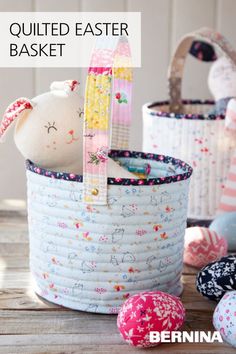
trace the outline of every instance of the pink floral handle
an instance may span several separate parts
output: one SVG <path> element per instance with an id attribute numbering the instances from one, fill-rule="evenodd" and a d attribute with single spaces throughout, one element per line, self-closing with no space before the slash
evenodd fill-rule
<path id="1" fill-rule="evenodd" d="M 108 154 L 110 146 L 114 149 L 127 149 L 129 140 L 129 129 L 131 121 L 131 102 L 132 80 L 131 55 L 128 40 L 124 37 L 120 37 L 117 41 L 113 38 L 103 38 L 98 40 L 91 59 L 91 65 L 88 71 L 86 86 L 84 118 L 84 155 L 83 172 L 84 194 L 84 202 L 93 204 L 107 205 L 107 168 Z M 110 133 L 111 129 L 112 124 L 112 134 Z"/>
<path id="2" fill-rule="evenodd" d="M 236 53 L 227 40 L 219 33 L 211 29 L 205 28 L 200 29 L 188 34 L 183 37 L 180 41 L 175 51 L 169 67 L 168 78 L 169 85 L 170 105 L 170 112 L 178 113 L 182 113 L 184 112 L 181 95 L 182 80 L 185 61 L 191 45 L 194 40 L 201 40 L 215 46 L 225 55 L 236 65 Z"/>

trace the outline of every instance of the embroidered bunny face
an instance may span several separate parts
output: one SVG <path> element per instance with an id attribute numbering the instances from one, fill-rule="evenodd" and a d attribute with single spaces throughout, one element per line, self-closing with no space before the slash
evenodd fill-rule
<path id="1" fill-rule="evenodd" d="M 37 165 L 43 168 L 55 171 L 72 173 L 81 175 L 83 172 L 83 137 L 84 99 L 77 93 L 78 86 L 78 82 L 74 80 L 73 81 L 57 82 L 52 83 L 49 92 L 39 95 L 31 100 L 24 98 L 19 98 L 7 108 L 0 126 L 0 138 L 2 138 L 16 119 L 15 133 L 14 138 L 17 147 L 25 159 L 29 159 Z M 135 178 L 135 176 L 108 157 L 108 177 Z"/>
<path id="2" fill-rule="evenodd" d="M 82 169 L 83 143 L 83 112 L 84 100 L 78 93 L 78 81 L 67 81 L 65 82 L 56 82 L 51 85 L 51 90 L 30 100 L 26 99 L 19 99 L 9 106 L 5 113 L 0 129 L 0 135 L 4 135 L 5 132 L 14 120 L 16 120 L 15 134 L 14 136 L 16 145 L 24 157 L 32 161 L 42 167 L 64 172 L 81 173 Z"/>

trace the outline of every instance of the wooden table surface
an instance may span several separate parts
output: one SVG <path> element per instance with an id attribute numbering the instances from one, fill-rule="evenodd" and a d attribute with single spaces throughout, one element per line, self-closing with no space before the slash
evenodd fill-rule
<path id="1" fill-rule="evenodd" d="M 86 313 L 74 311 L 54 305 L 41 299 L 34 294 L 30 287 L 30 274 L 28 266 L 28 242 L 26 212 L 23 203 L 15 203 L 0 203 L 0 353 L 8 354 L 19 353 L 81 353 L 85 354 L 94 353 L 107 353 L 112 354 L 117 353 L 147 353 L 151 352 L 180 353 L 222 353 L 226 354 L 235 353 L 235 349 L 226 344 L 216 343 L 211 344 L 205 343 L 179 343 L 165 344 L 149 350 L 136 349 L 129 346 L 121 339 L 116 326 L 116 316 Z M 182 299 L 187 312 L 186 321 L 183 329 L 190 331 L 202 330 L 206 331 L 213 330 L 212 321 L 212 316 L 215 304 L 202 297 L 195 289 L 195 276 L 196 272 L 193 268 L 185 267 L 183 276 L 184 288 Z"/>

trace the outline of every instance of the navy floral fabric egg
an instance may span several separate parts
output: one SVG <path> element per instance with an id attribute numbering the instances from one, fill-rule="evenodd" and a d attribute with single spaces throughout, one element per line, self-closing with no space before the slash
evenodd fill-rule
<path id="1" fill-rule="evenodd" d="M 231 255 L 226 257 L 223 257 L 218 261 L 210 263 L 208 265 L 201 269 L 197 276 L 196 283 L 197 290 L 204 296 L 212 300 L 219 301 L 227 291 L 236 290 L 236 256 Z"/>

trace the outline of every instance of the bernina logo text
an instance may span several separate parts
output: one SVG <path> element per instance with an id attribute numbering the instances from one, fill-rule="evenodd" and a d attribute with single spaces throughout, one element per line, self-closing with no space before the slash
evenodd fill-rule
<path id="1" fill-rule="evenodd" d="M 171 331 L 173 332 L 167 331 L 158 332 L 156 331 L 151 331 L 150 334 L 150 342 L 153 343 L 169 343 L 176 342 L 183 343 L 181 342 L 200 343 L 204 342 L 208 343 L 219 342 L 223 342 L 220 332 L 216 331 L 212 332 L 210 331 L 206 332 L 202 331 L 189 331 L 191 332 L 183 331 Z"/>

